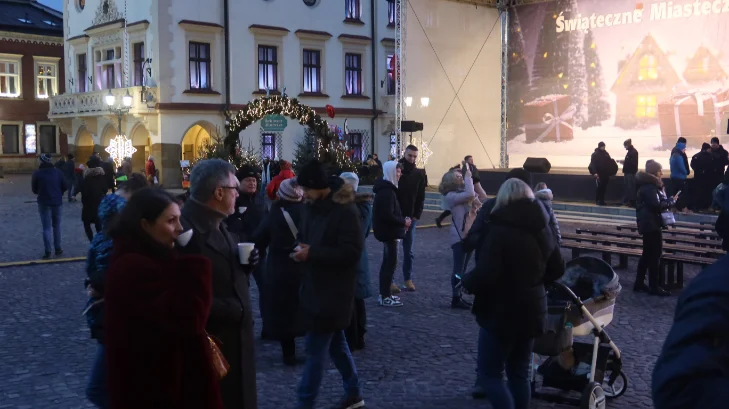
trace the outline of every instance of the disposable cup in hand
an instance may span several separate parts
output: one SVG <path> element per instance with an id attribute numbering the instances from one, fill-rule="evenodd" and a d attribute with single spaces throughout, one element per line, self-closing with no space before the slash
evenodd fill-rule
<path id="1" fill-rule="evenodd" d="M 187 246 L 193 235 L 193 230 L 191 229 L 189 230 L 184 232 L 179 235 L 176 241 L 179 246 L 183 247 Z"/>
<path id="2" fill-rule="evenodd" d="M 252 252 L 254 248 L 254 243 L 238 243 L 238 252 L 240 264 L 246 265 L 249 264 L 249 259 Z"/>

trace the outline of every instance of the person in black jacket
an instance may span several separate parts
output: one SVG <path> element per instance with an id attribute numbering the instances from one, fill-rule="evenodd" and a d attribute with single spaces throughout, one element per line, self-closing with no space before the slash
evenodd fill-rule
<path id="1" fill-rule="evenodd" d="M 663 241 L 662 237 L 663 221 L 661 214 L 675 204 L 677 196 L 666 198 L 662 180 L 662 168 L 660 164 L 652 160 L 648 160 L 646 164 L 646 170 L 637 173 L 636 180 L 638 187 L 638 192 L 636 210 L 637 229 L 643 238 L 643 251 L 638 265 L 636 278 L 633 291 L 647 291 L 653 295 L 666 296 L 671 294 L 659 286 L 659 268 L 662 251 Z M 649 287 L 644 284 L 647 269 L 649 276 Z"/>
<path id="2" fill-rule="evenodd" d="M 93 240 L 93 232 L 90 225 L 94 223 L 96 233 L 100 232 L 102 228 L 98 215 L 98 208 L 100 203 L 107 193 L 109 188 L 106 179 L 104 170 L 101 167 L 101 162 L 98 157 L 92 156 L 88 162 L 88 168 L 83 171 L 83 182 L 81 187 L 82 217 L 85 232 L 90 242 Z"/>
<path id="3" fill-rule="evenodd" d="M 397 197 L 398 181 L 402 174 L 402 167 L 398 162 L 390 161 L 383 164 L 383 177 L 375 182 L 373 189 L 375 196 L 373 208 L 373 227 L 375 238 L 384 244 L 383 258 L 379 274 L 379 305 L 387 307 L 399 307 L 403 305 L 399 298 L 391 294 L 391 284 L 397 264 L 397 251 L 398 241 L 405 237 L 407 228 L 411 226 L 411 219 L 403 217 Z"/>
<path id="4" fill-rule="evenodd" d="M 600 206 L 605 206 L 605 195 L 609 181 L 609 178 L 617 173 L 617 163 L 612 159 L 607 151 L 606 151 L 604 142 L 600 142 L 591 156 L 591 161 L 588 169 L 591 175 L 595 176 L 597 185 L 596 194 L 596 204 Z"/>
<path id="5" fill-rule="evenodd" d="M 107 187 L 109 190 L 110 188 L 113 194 L 116 190 L 115 182 L 116 181 L 115 174 L 115 167 L 116 169 L 115 163 L 112 158 L 109 158 L 101 163 L 101 167 L 104 171 Z"/>
<path id="6" fill-rule="evenodd" d="M 68 201 L 71 202 L 76 200 L 74 196 L 75 196 L 75 163 L 73 154 L 68 154 L 67 159 L 62 170 L 66 183 L 68 187 Z"/>
<path id="7" fill-rule="evenodd" d="M 725 256 L 698 274 L 680 294 L 675 311 L 673 324 L 664 344 L 655 366 L 652 378 L 652 390 L 653 402 L 655 409 L 682 409 L 686 408 L 715 409 L 725 409 L 729 400 L 729 351 L 727 347 L 727 334 L 729 334 L 729 283 L 729 256 Z"/>
<path id="8" fill-rule="evenodd" d="M 45 252 L 43 258 L 46 259 L 50 258 L 51 252 L 51 237 L 52 237 L 56 255 L 61 255 L 63 252 L 61 242 L 61 232 L 62 204 L 63 194 L 68 188 L 62 172 L 53 166 L 50 154 L 43 154 L 39 157 L 41 162 L 39 168 L 32 174 L 31 185 L 32 192 L 37 195 L 38 208 L 42 226 L 42 234 Z"/>
<path id="9" fill-rule="evenodd" d="M 711 146 L 712 164 L 710 184 L 710 188 L 712 192 L 722 182 L 727 165 L 729 165 L 729 152 L 726 151 L 721 144 L 718 137 L 713 137 L 711 140 Z"/>
<path id="10" fill-rule="evenodd" d="M 329 354 L 341 374 L 346 394 L 336 408 L 359 408 L 364 406 L 358 374 L 344 332 L 351 322 L 355 292 L 357 268 L 364 244 L 358 211 L 356 206 L 354 189 L 337 176 L 329 178 L 322 164 L 315 160 L 301 168 L 296 182 L 304 189 L 304 196 L 310 203 L 305 206 L 302 219 L 301 242 L 292 258 L 302 263 L 303 274 L 300 295 L 300 310 L 306 330 L 307 362 L 297 392 L 299 409 L 313 409 L 323 376 L 325 356 Z"/>
<path id="11" fill-rule="evenodd" d="M 520 180 L 512 178 L 506 181 L 499 190 L 490 217 L 490 226 L 478 257 L 476 267 L 463 278 L 463 287 L 467 292 L 475 295 L 472 311 L 480 328 L 478 344 L 477 379 L 472 395 L 477 398 L 487 396 L 495 409 L 528 408 L 530 397 L 529 367 L 535 338 L 544 332 L 547 310 L 545 285 L 563 276 L 565 268 L 559 247 L 544 215 L 543 207 L 535 199 L 530 187 Z M 504 368 L 508 378 L 508 386 L 503 380 Z"/>
<path id="12" fill-rule="evenodd" d="M 712 183 L 713 159 L 711 151 L 711 147 L 708 143 L 703 143 L 701 150 L 692 157 L 691 163 L 691 167 L 694 171 L 694 178 L 692 186 L 694 208 L 698 211 L 708 209 L 712 201 L 712 192 L 713 188 Z"/>
<path id="13" fill-rule="evenodd" d="M 624 146 L 627 152 L 623 165 L 622 171 L 624 175 L 624 204 L 628 206 L 635 207 L 636 193 L 637 193 L 635 183 L 635 176 L 638 170 L 639 154 L 637 150 L 633 147 L 631 138 L 624 142 Z"/>
<path id="14" fill-rule="evenodd" d="M 418 221 L 421 217 L 424 207 L 425 195 L 425 189 L 428 183 L 427 175 L 424 169 L 417 169 L 416 164 L 418 153 L 418 148 L 413 145 L 409 145 L 406 149 L 403 158 L 398 162 L 403 166 L 402 176 L 398 183 L 398 200 L 400 204 L 403 217 L 409 217 L 411 220 L 411 226 L 407 231 L 405 237 L 402 241 L 403 255 L 403 270 L 404 288 L 409 291 L 415 291 L 415 287 L 412 279 L 412 274 L 414 258 L 414 247 L 416 226 Z M 393 293 L 399 293 L 401 288 L 393 283 L 391 287 Z"/>

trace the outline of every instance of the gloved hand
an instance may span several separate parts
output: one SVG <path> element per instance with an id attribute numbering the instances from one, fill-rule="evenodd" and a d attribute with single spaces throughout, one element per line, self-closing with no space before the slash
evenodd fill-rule
<path id="1" fill-rule="evenodd" d="M 260 258 L 260 253 L 258 249 L 254 248 L 251 252 L 248 260 L 249 264 L 248 265 L 253 268 L 257 266 L 259 262 Z"/>

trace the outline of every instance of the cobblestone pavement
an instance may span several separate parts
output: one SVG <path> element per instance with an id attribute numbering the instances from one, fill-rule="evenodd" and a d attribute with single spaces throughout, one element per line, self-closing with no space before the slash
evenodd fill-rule
<path id="1" fill-rule="evenodd" d="M 477 327 L 471 313 L 449 310 L 449 276 L 451 261 L 447 230 L 425 229 L 417 231 L 415 280 L 418 292 L 403 294 L 404 308 L 386 309 L 377 306 L 374 299 L 367 300 L 368 322 L 367 348 L 354 354 L 362 381 L 368 408 L 468 409 L 490 407 L 485 401 L 473 401 L 467 392 L 474 381 Z M 0 379 L 0 408 L 76 408 L 91 407 L 84 398 L 84 389 L 95 345 L 89 338 L 85 322 L 81 315 L 85 299 L 82 283 L 84 275 L 82 262 L 0 269 Z M 622 398 L 607 405 L 611 408 L 650 408 L 650 382 L 652 368 L 671 323 L 676 298 L 656 298 L 632 293 L 632 273 L 619 271 L 624 289 L 618 300 L 615 318 L 607 331 L 624 352 L 625 371 L 630 379 L 629 389 Z M 7 184 L 0 184 L 0 224 L 2 231 L 0 254 L 3 261 L 35 259 L 43 249 L 36 232 L 40 228 L 33 206 L 8 194 Z M 275 409 L 293 407 L 296 386 L 302 368 L 292 369 L 281 365 L 279 344 L 256 340 L 260 409 Z M 341 395 L 341 383 L 336 370 L 330 363 L 319 398 L 319 407 L 328 407 Z M 83 255 L 87 244 L 79 222 L 64 224 L 64 235 L 70 239 L 65 247 L 69 255 Z M 377 272 L 381 258 L 381 246 L 371 239 L 367 244 L 370 254 L 373 288 L 376 288 Z M 66 205 L 64 215 L 78 222 L 79 205 Z M 533 400 L 532 409 L 568 407 Z M 630 264 L 629 271 L 635 271 L 634 259 Z M 576 226 L 565 225 L 562 229 L 571 230 Z M 687 280 L 696 272 L 689 271 Z"/>

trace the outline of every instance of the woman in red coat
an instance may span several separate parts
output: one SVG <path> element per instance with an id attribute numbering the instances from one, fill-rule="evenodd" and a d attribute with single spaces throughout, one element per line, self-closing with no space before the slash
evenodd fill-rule
<path id="1" fill-rule="evenodd" d="M 287 179 L 293 178 L 296 176 L 292 170 L 292 166 L 290 162 L 282 160 L 280 165 L 281 169 L 280 173 L 274 177 L 271 181 L 266 187 L 266 192 L 270 200 L 276 200 L 277 198 L 276 194 L 278 191 L 280 184 Z"/>
<path id="2" fill-rule="evenodd" d="M 114 241 L 114 251 L 107 275 L 107 286 L 105 294 L 105 328 L 108 370 L 109 402 L 111 409 L 222 409 L 218 378 L 213 366 L 211 348 L 205 328 L 212 301 L 211 264 L 207 258 L 191 255 L 179 256 L 175 250 L 175 243 L 182 230 L 179 206 L 171 195 L 162 190 L 147 188 L 135 193 L 121 213 L 110 234 Z"/>

